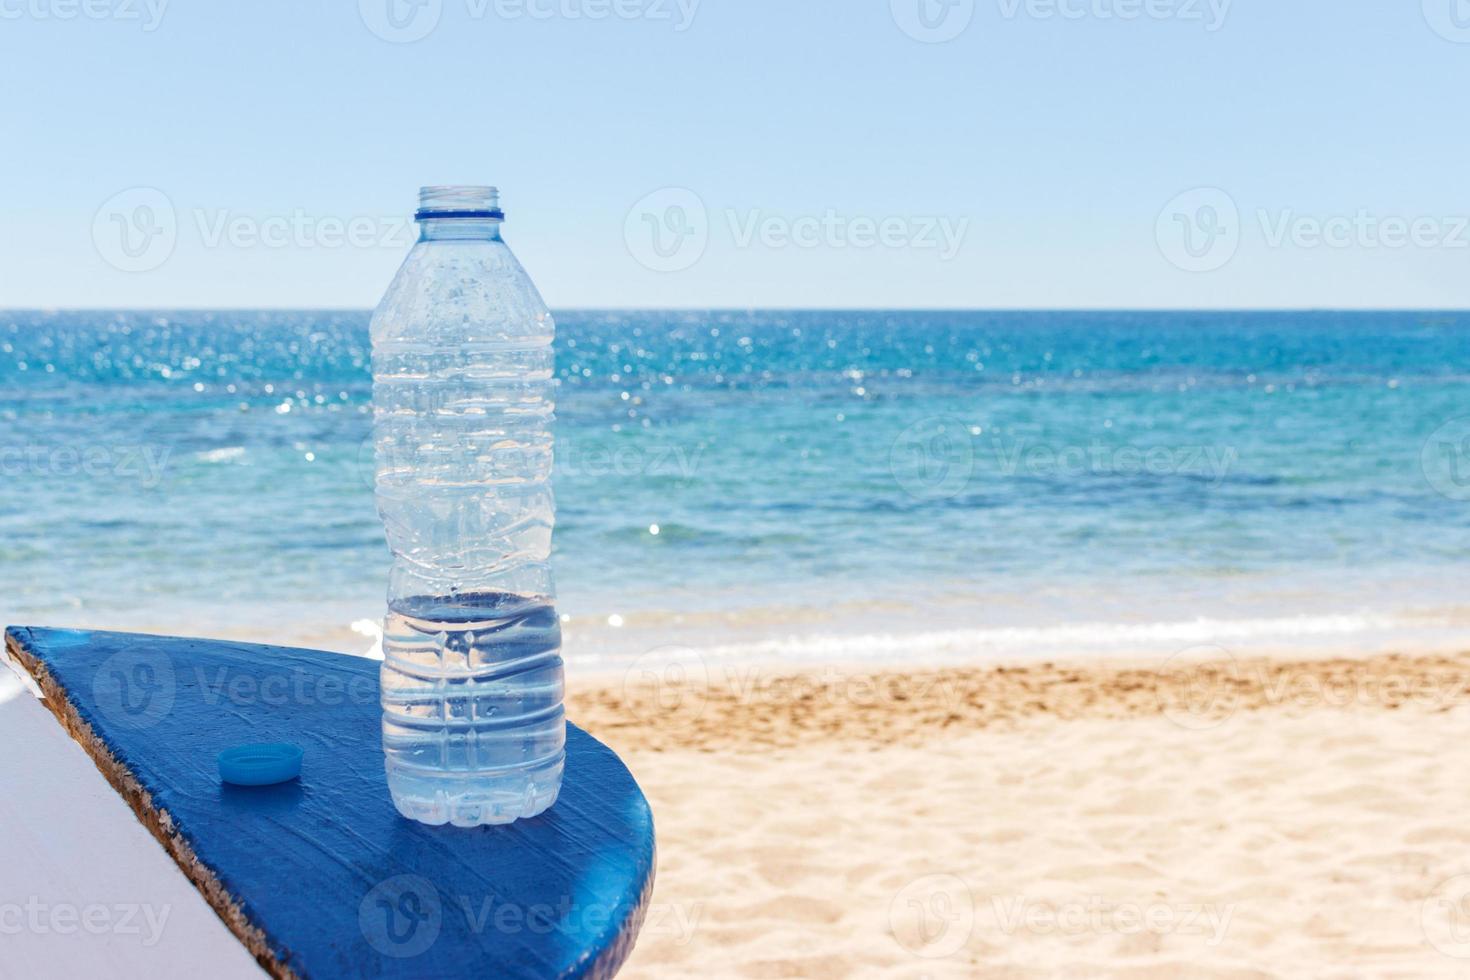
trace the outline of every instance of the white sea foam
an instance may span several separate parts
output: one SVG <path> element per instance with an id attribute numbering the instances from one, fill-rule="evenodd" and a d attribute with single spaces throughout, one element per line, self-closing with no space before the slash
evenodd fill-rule
<path id="1" fill-rule="evenodd" d="M 237 446 L 235 447 L 227 447 L 199 452 L 195 457 L 198 461 L 208 463 L 222 463 L 236 460 L 244 456 L 246 452 L 245 447 Z"/>
<path id="2" fill-rule="evenodd" d="M 1076 656 L 1170 652 L 1201 644 L 1217 644 L 1234 650 L 1313 646 L 1317 639 L 1328 645 L 1347 647 L 1379 636 L 1401 638 L 1408 632 L 1452 626 L 1448 618 L 1419 617 L 1413 620 L 1373 613 L 1241 619 L 1237 620 L 1202 618 L 1187 621 L 1131 623 L 1083 623 L 1052 626 L 969 628 L 907 633 L 793 635 L 699 647 L 698 654 L 708 659 L 751 661 L 850 661 L 904 663 L 919 661 L 991 661 L 1004 658 L 1033 659 L 1038 655 Z"/>
<path id="3" fill-rule="evenodd" d="M 382 644 L 383 636 L 382 624 L 380 620 L 364 619 L 357 619 L 350 624 L 351 630 L 372 640 L 372 645 L 360 655 L 370 659 L 382 660 L 384 657 Z"/>

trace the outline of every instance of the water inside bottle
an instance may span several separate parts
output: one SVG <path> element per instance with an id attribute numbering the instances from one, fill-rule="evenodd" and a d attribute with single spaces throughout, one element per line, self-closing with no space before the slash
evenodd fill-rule
<path id="1" fill-rule="evenodd" d="M 560 624 L 553 606 L 546 599 L 505 593 L 412 597 L 392 603 L 384 624 L 382 687 L 385 753 L 389 787 L 395 806 L 403 815 L 426 823 L 464 826 L 503 823 L 544 812 L 556 799 L 564 761 L 563 665 L 560 655 Z"/>

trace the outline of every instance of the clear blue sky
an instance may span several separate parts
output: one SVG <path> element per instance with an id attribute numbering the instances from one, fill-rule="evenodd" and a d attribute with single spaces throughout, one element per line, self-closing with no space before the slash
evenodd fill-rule
<path id="1" fill-rule="evenodd" d="M 407 247 L 393 221 L 411 210 L 420 183 L 487 182 L 500 186 L 509 239 L 553 306 L 1051 307 L 1470 307 L 1470 163 L 1464 101 L 1470 86 L 1470 3 L 1448 0 L 1233 0 L 1088 0 L 656 0 L 393 0 L 407 42 L 393 42 L 386 0 L 255 0 L 245 3 L 163 0 L 0 0 L 0 221 L 0 306 L 372 306 Z M 356 218 L 357 243 L 339 241 Z M 126 232 L 136 254 L 117 251 Z"/>

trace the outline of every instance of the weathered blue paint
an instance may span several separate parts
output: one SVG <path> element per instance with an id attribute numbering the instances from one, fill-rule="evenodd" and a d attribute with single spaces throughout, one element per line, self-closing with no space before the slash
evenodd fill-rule
<path id="1" fill-rule="evenodd" d="M 195 856 L 204 868 L 183 868 L 272 973 L 305 977 L 610 977 L 632 949 L 653 883 L 654 839 L 651 812 L 637 785 L 612 751 L 569 724 L 565 781 L 558 802 L 544 815 L 503 827 L 429 827 L 400 818 L 388 798 L 380 753 L 377 663 L 311 650 L 171 637 L 34 628 L 7 629 L 10 653 L 41 681 L 52 709 L 88 746 L 103 771 L 177 857 Z M 218 751 L 240 742 L 296 742 L 306 749 L 300 780 L 262 788 L 222 785 L 215 762 Z"/>

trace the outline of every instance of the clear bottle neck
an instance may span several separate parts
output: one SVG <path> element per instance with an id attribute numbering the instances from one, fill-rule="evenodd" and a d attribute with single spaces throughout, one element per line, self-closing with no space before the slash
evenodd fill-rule
<path id="1" fill-rule="evenodd" d="M 435 185 L 420 188 L 418 212 L 414 216 L 420 227 L 420 241 L 485 240 L 500 241 L 500 227 L 504 217 L 499 205 L 497 187 L 482 185 Z"/>
<path id="2" fill-rule="evenodd" d="M 486 240 L 501 241 L 500 225 L 502 221 L 459 218 L 435 218 L 431 219 L 419 218 L 418 222 L 420 231 L 419 241 Z"/>

